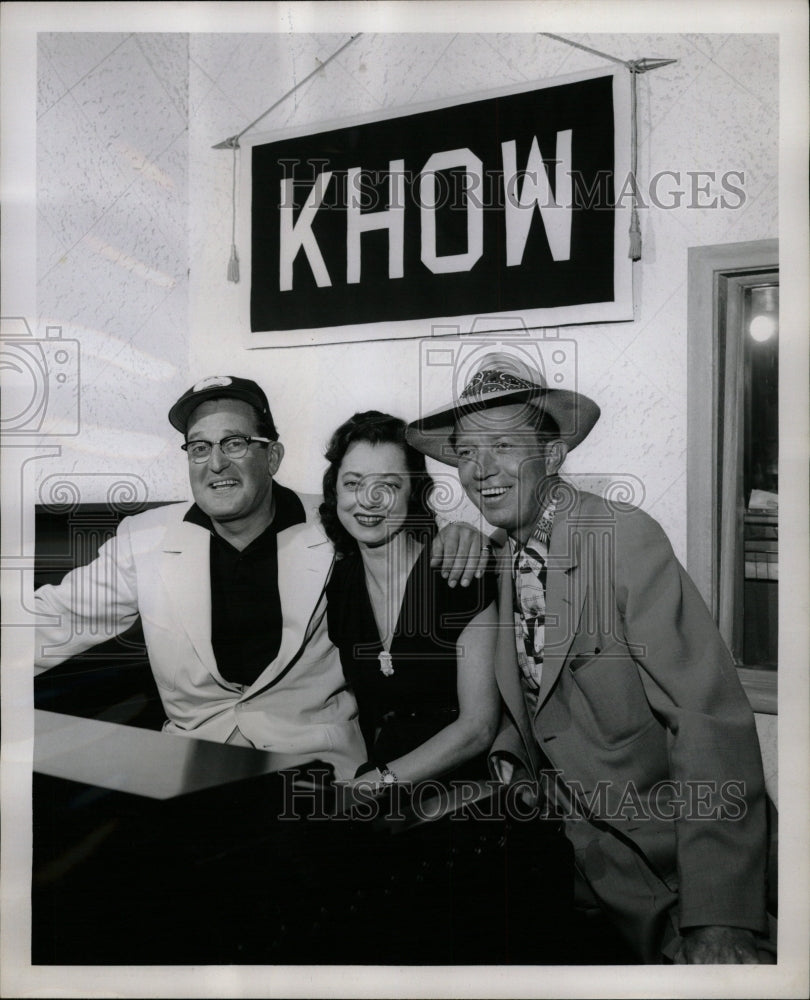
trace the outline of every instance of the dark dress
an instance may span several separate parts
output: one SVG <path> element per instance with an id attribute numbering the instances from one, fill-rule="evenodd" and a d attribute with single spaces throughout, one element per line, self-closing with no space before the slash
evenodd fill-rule
<path id="1" fill-rule="evenodd" d="M 327 588 L 329 636 L 339 650 L 345 675 L 358 701 L 360 722 L 371 760 L 386 763 L 408 753 L 451 723 L 458 715 L 456 664 L 456 642 L 468 623 L 495 599 L 495 576 L 489 572 L 466 587 L 450 588 L 438 569 L 430 567 L 430 545 L 423 546 L 406 583 L 402 605 L 390 647 L 393 671 L 389 677 L 382 672 L 378 655 L 383 649 L 367 588 L 362 557 L 358 551 L 337 561 Z M 483 756 L 452 772 L 452 777 L 487 777 L 486 764 Z"/>
<path id="2" fill-rule="evenodd" d="M 347 836 L 346 859 L 334 865 L 346 880 L 349 906 L 336 917 L 336 926 L 378 951 L 378 961 L 397 964 L 480 964 L 564 962 L 571 960 L 568 919 L 572 883 L 570 846 L 548 822 L 511 822 L 496 795 L 490 812 L 451 816 L 407 827 L 404 832 L 387 833 L 385 825 L 359 820 L 340 832 Z M 345 675 L 356 696 L 370 761 L 388 764 L 422 744 L 458 717 L 455 643 L 470 620 L 494 600 L 496 586 L 492 573 L 466 587 L 449 588 L 439 571 L 430 567 L 430 545 L 426 545 L 410 572 L 390 649 L 394 673 L 385 677 L 378 658 L 382 646 L 366 584 L 362 557 L 357 552 L 337 561 L 327 588 L 329 635 L 339 650 Z M 485 753 L 438 777 L 443 782 L 488 779 Z M 381 796 L 378 815 L 409 814 L 410 795 L 402 790 Z"/>

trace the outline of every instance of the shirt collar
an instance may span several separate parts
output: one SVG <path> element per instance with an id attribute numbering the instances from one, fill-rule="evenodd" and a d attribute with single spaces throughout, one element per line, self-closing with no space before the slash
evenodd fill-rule
<path id="1" fill-rule="evenodd" d="M 273 482 L 272 494 L 275 505 L 275 513 L 272 521 L 266 530 L 271 531 L 276 534 L 288 528 L 306 521 L 306 516 L 302 502 L 295 492 L 275 482 Z M 195 502 L 184 516 L 184 520 L 204 528 L 216 535 L 212 519 Z"/>
<path id="2" fill-rule="evenodd" d="M 513 554 L 528 548 L 542 547 L 547 550 L 556 511 L 556 500 L 552 496 L 548 500 L 539 517 L 527 541 L 522 544 L 511 536 L 509 538 L 510 546 Z"/>

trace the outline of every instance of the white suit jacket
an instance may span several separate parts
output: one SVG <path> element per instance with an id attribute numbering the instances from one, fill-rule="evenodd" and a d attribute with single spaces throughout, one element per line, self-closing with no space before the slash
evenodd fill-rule
<path id="1" fill-rule="evenodd" d="M 280 652 L 248 688 L 225 680 L 218 671 L 211 642 L 210 531 L 183 519 L 190 505 L 184 503 L 158 508 L 123 519 L 115 536 L 102 546 L 95 561 L 69 573 L 59 585 L 42 587 L 34 594 L 37 613 L 36 667 L 49 668 L 128 628 L 140 613 L 150 662 L 167 717 L 164 730 L 215 741 L 246 743 L 279 754 L 279 768 L 319 758 L 334 764 L 338 777 L 351 777 L 366 757 L 354 696 L 347 688 L 338 653 L 327 635 L 325 587 L 333 562 L 333 547 L 317 522 L 294 525 L 278 533 L 278 581 L 283 621 Z M 309 517 L 312 504 L 302 497 Z"/>

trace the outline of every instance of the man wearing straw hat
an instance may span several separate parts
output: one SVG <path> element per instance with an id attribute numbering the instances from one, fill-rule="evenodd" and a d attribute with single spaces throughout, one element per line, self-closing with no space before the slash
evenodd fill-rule
<path id="1" fill-rule="evenodd" d="M 583 394 L 547 387 L 540 372 L 506 353 L 487 356 L 457 400 L 410 425 L 407 436 L 416 449 L 457 469 L 465 491 L 496 531 L 491 540 L 500 575 L 499 610 L 501 625 L 495 670 L 505 709 L 501 729 L 489 757 L 499 779 L 524 786 L 522 802 L 536 802 L 540 791 L 547 806 L 565 819 L 566 834 L 573 843 L 582 900 L 601 909 L 643 962 L 758 963 L 757 936 L 768 932 L 765 907 L 766 829 L 764 779 L 753 716 L 732 660 L 699 593 L 675 557 L 661 526 L 638 508 L 574 489 L 557 474 L 568 452 L 582 442 L 598 420 L 600 408 Z"/>

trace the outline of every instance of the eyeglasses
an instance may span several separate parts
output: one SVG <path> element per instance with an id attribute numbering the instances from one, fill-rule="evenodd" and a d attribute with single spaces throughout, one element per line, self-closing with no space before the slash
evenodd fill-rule
<path id="1" fill-rule="evenodd" d="M 184 443 L 181 447 L 187 454 L 189 459 L 196 463 L 205 462 L 210 456 L 215 445 L 218 445 L 223 455 L 230 459 L 239 459 L 246 455 L 250 444 L 255 442 L 268 444 L 272 443 L 271 438 L 237 435 L 229 435 L 216 442 L 212 442 L 200 439 Z"/>

